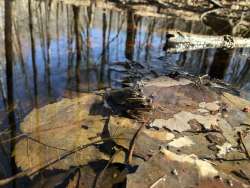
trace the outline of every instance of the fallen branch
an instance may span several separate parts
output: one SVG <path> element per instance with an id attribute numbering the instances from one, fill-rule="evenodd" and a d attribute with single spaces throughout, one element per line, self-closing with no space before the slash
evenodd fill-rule
<path id="1" fill-rule="evenodd" d="M 237 48 L 250 48 L 250 38 L 248 38 L 234 37 L 229 35 L 219 36 L 213 36 L 194 34 L 177 31 L 169 31 L 168 34 L 172 36 L 167 40 L 166 47 L 166 51 L 171 53 L 176 52 L 180 52 L 196 50 L 202 49 L 217 48 L 224 48 L 228 49 Z"/>
<path id="2" fill-rule="evenodd" d="M 245 161 L 249 161 L 249 159 L 247 158 L 241 158 L 229 159 L 218 157 L 206 157 L 202 156 L 197 158 L 204 160 L 216 161 L 231 162 Z"/>

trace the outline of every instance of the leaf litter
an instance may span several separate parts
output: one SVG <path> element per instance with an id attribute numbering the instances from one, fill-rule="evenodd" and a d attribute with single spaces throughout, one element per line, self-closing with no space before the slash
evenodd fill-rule
<path id="1" fill-rule="evenodd" d="M 52 179 L 67 179 L 67 187 L 111 187 L 116 184 L 128 187 L 205 187 L 249 187 L 250 183 L 246 180 L 250 171 L 250 164 L 247 164 L 250 138 L 249 129 L 250 114 L 246 109 L 250 106 L 250 102 L 238 96 L 223 92 L 222 94 L 207 85 L 197 85 L 195 80 L 188 77 L 172 78 L 165 76 L 158 78 L 138 82 L 129 88 L 108 91 L 101 96 L 94 94 L 84 94 L 72 99 L 65 99 L 32 111 L 27 115 L 21 124 L 20 130 L 28 136 L 20 138 L 15 147 L 14 153 L 16 164 L 24 171 L 41 164 L 45 164 L 52 159 L 57 159 L 55 163 L 46 165 L 34 174 L 30 174 L 30 178 L 36 179 L 38 172 L 61 170 L 68 172 L 74 167 L 78 169 L 74 174 L 54 176 Z M 133 149 L 131 149 L 131 143 L 137 133 L 139 127 L 143 127 L 133 143 Z M 234 112 L 240 113 L 242 118 L 233 117 Z M 84 145 L 89 145 L 85 149 L 75 149 Z M 132 153 L 132 163 L 127 162 Z M 67 152 L 71 153 L 65 157 L 61 157 Z M 148 125 L 144 123 L 152 119 Z M 100 179 L 96 178 L 101 174 Z M 105 165 L 100 165 L 103 161 Z M 118 154 L 114 155 L 119 150 Z"/>

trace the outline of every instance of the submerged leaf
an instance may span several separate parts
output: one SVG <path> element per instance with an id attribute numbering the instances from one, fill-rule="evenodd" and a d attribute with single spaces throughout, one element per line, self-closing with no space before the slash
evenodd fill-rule
<path id="1" fill-rule="evenodd" d="M 104 122 L 102 116 L 95 116 L 89 115 L 90 110 L 96 103 L 100 102 L 101 98 L 93 94 L 87 94 L 78 98 L 70 99 L 63 99 L 56 103 L 48 105 L 39 109 L 34 109 L 24 120 L 21 124 L 21 130 L 25 133 L 30 133 L 29 135 L 18 142 L 15 147 L 14 154 L 17 166 L 21 167 L 23 170 L 41 164 L 45 163 L 49 160 L 58 158 L 66 151 L 72 150 L 78 146 L 91 143 L 95 139 L 99 137 L 103 130 Z M 86 164 L 91 161 L 99 159 L 109 159 L 106 155 L 93 146 L 92 146 L 75 153 L 49 167 L 50 168 L 67 169 L 71 166 L 76 166 Z"/>

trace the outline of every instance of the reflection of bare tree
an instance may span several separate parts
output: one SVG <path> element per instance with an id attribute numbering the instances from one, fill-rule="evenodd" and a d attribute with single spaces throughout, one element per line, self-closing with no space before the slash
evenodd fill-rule
<path id="1" fill-rule="evenodd" d="M 16 46 L 18 55 L 20 60 L 22 71 L 25 72 L 24 58 L 22 50 L 22 46 L 20 38 L 20 34 L 19 27 L 16 22 L 16 19 L 13 19 L 14 23 L 13 21 L 13 25 L 16 41 L 17 45 Z"/>
<path id="2" fill-rule="evenodd" d="M 116 24 L 117 31 L 116 31 L 118 35 L 119 30 L 119 26 L 121 18 L 121 15 L 118 11 L 116 16 L 117 22 L 117 26 Z M 119 36 L 118 39 L 116 41 L 116 59 L 118 59 L 119 51 L 119 49 L 120 45 L 119 47 L 120 42 L 119 41 Z"/>
<path id="3" fill-rule="evenodd" d="M 108 35 L 108 39 L 106 40 L 110 41 L 110 39 L 112 24 L 113 12 L 111 9 L 109 12 L 109 20 Z M 110 44 L 108 41 L 107 50 L 107 61 L 109 64 L 110 60 Z M 109 87 L 111 87 L 111 73 L 109 69 L 107 74 L 108 78 Z"/>
<path id="4" fill-rule="evenodd" d="M 66 7 L 67 15 L 66 13 L 67 17 L 67 62 L 68 60 L 67 65 L 68 63 L 67 68 L 67 86 L 68 88 L 71 84 L 71 82 L 73 74 L 72 69 L 73 68 L 72 61 L 73 63 L 72 46 L 73 41 L 72 34 L 72 22 L 70 18 L 69 6 Z M 71 92 L 69 93 L 70 97 L 72 97 L 72 93 Z"/>
<path id="5" fill-rule="evenodd" d="M 229 64 L 227 68 L 227 71 L 225 76 L 224 79 L 229 82 L 235 84 L 241 88 L 242 87 L 248 82 L 249 77 L 248 75 L 250 68 L 248 55 L 250 51 L 246 48 L 247 49 L 234 49 L 234 50 L 230 57 Z"/>
<path id="6" fill-rule="evenodd" d="M 37 12 L 35 13 L 37 13 L 38 23 L 38 29 L 40 38 L 40 42 L 41 46 L 42 54 L 44 62 L 45 64 L 46 62 L 46 57 L 45 42 L 44 27 L 43 20 L 42 7 L 40 4 L 39 8 L 39 12 L 37 8 Z M 46 65 L 45 66 L 46 68 Z"/>
<path id="7" fill-rule="evenodd" d="M 80 92 L 79 91 L 80 77 L 80 72 L 81 56 L 81 45 L 80 41 L 79 24 L 79 14 L 80 8 L 76 6 L 72 6 L 73 11 L 74 23 L 75 40 L 76 57 L 76 65 L 75 69 L 76 79 L 76 91 Z"/>
<path id="8" fill-rule="evenodd" d="M 51 96 L 51 83 L 50 62 L 50 45 L 51 39 L 49 27 L 50 27 L 50 22 L 51 8 L 52 0 L 46 0 L 45 3 L 45 23 L 46 41 L 46 56 L 47 54 L 45 68 L 46 74 L 45 72 L 47 84 L 48 95 L 50 99 Z"/>
<path id="9" fill-rule="evenodd" d="M 38 101 L 37 96 L 38 98 L 37 80 L 37 73 L 36 60 L 36 56 L 35 43 L 34 34 L 33 29 L 34 31 L 33 22 L 33 17 L 31 5 L 31 0 L 28 0 L 28 4 L 29 20 L 29 25 L 30 35 L 31 49 L 32 63 L 33 75 L 33 79 L 34 95 L 34 105 L 37 109 L 38 105 Z"/>
<path id="10" fill-rule="evenodd" d="M 90 35 L 90 31 L 92 24 L 94 15 L 93 8 L 94 10 L 94 6 L 92 2 L 91 4 L 88 8 L 87 6 L 87 13 L 88 17 L 87 21 L 86 36 L 87 47 L 86 48 L 86 58 L 87 72 L 87 76 L 88 90 L 89 92 L 90 86 L 90 73 L 89 69 L 90 59 L 91 42 Z"/>
<path id="11" fill-rule="evenodd" d="M 210 68 L 210 72 L 209 73 L 212 78 L 214 78 L 223 79 L 224 77 L 225 72 L 228 66 L 229 60 L 229 52 L 226 51 L 221 49 L 218 49 L 215 54 L 214 57 L 214 61 Z"/>
<path id="12" fill-rule="evenodd" d="M 132 11 L 128 10 L 130 11 L 127 11 L 127 30 L 126 35 L 127 33 L 126 40 L 126 44 L 125 55 L 127 59 L 132 60 L 133 60 L 134 51 L 135 41 L 137 29 L 137 25 L 138 21 Z"/>
<path id="13" fill-rule="evenodd" d="M 1 79 L 3 78 L 0 78 L 0 92 L 4 106 L 6 111 L 7 111 L 7 102 L 5 93 L 3 84 Z"/>
<path id="14" fill-rule="evenodd" d="M 138 44 L 136 58 L 138 61 L 140 59 L 140 55 L 143 48 L 142 35 L 143 20 L 143 19 L 142 17 L 139 21 L 138 26 L 139 30 L 138 35 Z"/>
<path id="15" fill-rule="evenodd" d="M 100 73 L 98 85 L 99 89 L 103 87 L 104 81 L 104 73 L 105 65 L 107 62 L 106 55 L 107 57 L 106 41 L 107 24 L 107 21 L 106 10 L 103 10 L 102 19 L 103 26 L 102 29 L 102 55 L 101 62 Z"/>
<path id="16" fill-rule="evenodd" d="M 59 21 L 59 12 L 60 14 L 59 8 L 59 4 L 60 6 L 59 2 L 57 2 L 56 11 L 56 29 L 57 43 L 57 54 L 58 62 L 58 66 L 60 66 L 61 59 L 59 58 L 61 57 L 60 54 L 60 44 L 59 39 L 60 41 L 60 36 Z"/>
<path id="17" fill-rule="evenodd" d="M 113 12 L 111 9 L 109 12 L 109 19 L 108 28 L 108 32 L 107 41 L 109 41 L 110 41 L 110 39 L 112 24 Z M 108 42 L 107 47 L 107 59 L 109 62 L 109 57 L 110 43 Z"/>
<path id="18" fill-rule="evenodd" d="M 239 82 L 240 87 L 243 87 L 245 83 L 249 81 L 249 77 L 250 65 L 250 60 L 249 58 L 246 62 L 239 75 L 240 75 L 237 80 L 235 80 L 238 84 Z"/>
<path id="19" fill-rule="evenodd" d="M 8 114 L 8 119 L 10 127 L 11 133 L 11 138 L 14 138 L 16 134 L 15 109 L 14 111 L 14 97 L 13 76 L 13 57 L 12 36 L 12 1 L 8 0 L 4 0 L 5 6 L 5 31 L 4 29 L 5 37 L 5 47 L 6 67 L 6 72 L 7 94 Z M 17 170 L 14 157 L 11 157 L 11 159 L 10 164 L 12 169 L 12 173 L 15 174 Z M 15 140 L 11 140 L 10 149 L 12 153 L 15 144 Z M 15 186 L 15 181 L 14 183 L 14 188 Z"/>
<path id="20" fill-rule="evenodd" d="M 147 63 L 149 56 L 149 51 L 152 44 L 153 38 L 154 29 L 156 24 L 156 20 L 157 19 L 153 18 L 152 23 L 151 21 L 148 27 L 148 31 L 145 41 L 145 46 L 146 44 L 145 51 L 145 60 Z"/>
<path id="21" fill-rule="evenodd" d="M 32 97 L 30 92 L 28 80 L 28 77 L 25 64 L 22 48 L 22 45 L 20 35 L 20 27 L 16 19 L 13 18 L 13 25 L 15 36 L 16 41 L 15 45 L 16 43 L 17 55 L 19 62 L 20 60 L 21 70 L 24 77 L 24 81 L 25 87 L 27 92 L 31 99 L 31 97 Z"/>

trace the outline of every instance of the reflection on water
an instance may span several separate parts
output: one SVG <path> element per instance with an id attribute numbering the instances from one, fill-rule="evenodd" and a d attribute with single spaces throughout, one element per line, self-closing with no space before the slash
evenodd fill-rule
<path id="1" fill-rule="evenodd" d="M 5 46 L 5 50 L 6 68 L 6 75 L 7 95 L 7 109 L 6 109 L 8 113 L 8 124 L 11 130 L 10 135 L 11 137 L 15 137 L 16 131 L 16 125 L 14 105 L 14 98 L 13 71 L 13 60 L 14 54 L 13 56 L 12 39 L 12 3 L 9 1 L 5 1 L 5 27 L 4 32 L 5 38 L 4 42 Z M 10 157 L 10 169 L 12 173 L 16 173 L 17 172 L 14 157 Z M 15 139 L 10 142 L 10 146 L 9 149 L 11 153 L 14 149 L 15 143 Z M 13 184 L 15 187 L 15 182 Z"/>
<path id="2" fill-rule="evenodd" d="M 9 125 L 14 131 L 17 122 L 33 108 L 50 103 L 65 95 L 72 97 L 79 92 L 88 92 L 100 89 L 121 87 L 121 81 L 125 75 L 121 71 L 113 70 L 108 67 L 114 62 L 123 62 L 127 60 L 137 61 L 161 74 L 168 70 L 177 70 L 186 71 L 198 75 L 208 74 L 212 77 L 222 79 L 246 91 L 250 89 L 249 59 L 250 49 L 235 49 L 226 51 L 222 49 L 213 49 L 185 52 L 177 54 L 166 54 L 162 49 L 165 42 L 166 29 L 178 29 L 187 32 L 209 34 L 213 33 L 212 27 L 203 23 L 195 18 L 176 17 L 172 13 L 164 17 L 145 17 L 131 10 L 113 9 L 108 6 L 98 7 L 93 3 L 86 5 L 79 6 L 72 4 L 65 4 L 61 1 L 51 0 L 46 1 L 28 0 L 5 1 L 1 0 L 0 5 L 0 67 L 1 74 L 0 83 L 0 117 L 3 125 L 1 129 L 5 128 Z M 3 33 L 4 24 L 7 24 Z M 8 120 L 9 124 L 6 123 L 6 116 Z M 4 8 L 6 9 L 4 18 Z"/>

